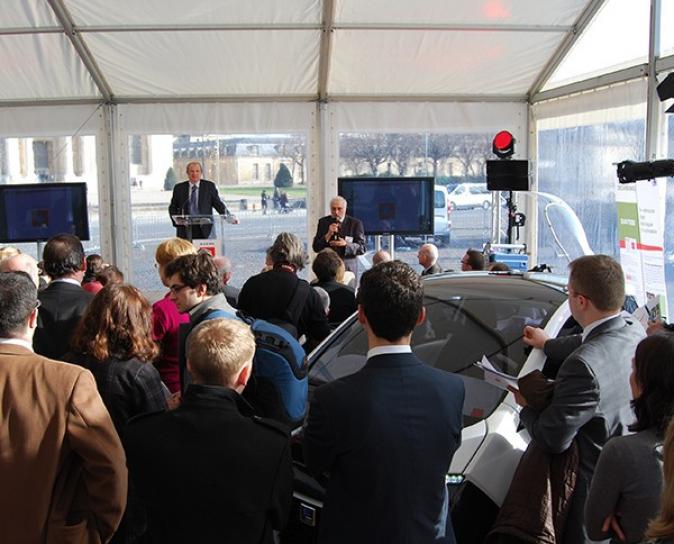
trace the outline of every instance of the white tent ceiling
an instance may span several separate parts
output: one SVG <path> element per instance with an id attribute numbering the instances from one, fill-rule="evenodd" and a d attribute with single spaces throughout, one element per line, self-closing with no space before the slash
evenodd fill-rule
<path id="1" fill-rule="evenodd" d="M 553 65 L 601 4 L 602 0 L 418 0 L 414 2 L 392 2 L 388 0 L 189 0 L 2 0 L 0 11 L 0 56 L 4 83 L 0 88 L 0 105 L 54 101 L 160 102 L 168 101 L 364 99 L 387 98 L 524 100 L 540 88 Z"/>

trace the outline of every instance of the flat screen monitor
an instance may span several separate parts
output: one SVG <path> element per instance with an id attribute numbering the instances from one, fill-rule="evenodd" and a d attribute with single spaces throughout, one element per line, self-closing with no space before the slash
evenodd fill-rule
<path id="1" fill-rule="evenodd" d="M 487 160 L 487 189 L 494 191 L 529 191 L 529 166 L 527 160 Z"/>
<path id="2" fill-rule="evenodd" d="M 434 231 L 434 210 L 433 206 L 434 190 L 434 177 L 343 177 L 338 179 L 338 194 L 347 200 L 347 213 L 361 220 L 366 234 L 370 235 L 389 234 L 412 235 L 432 235 Z"/>
<path id="3" fill-rule="evenodd" d="M 38 184 L 14 184 L 0 185 L 0 243 L 12 243 L 44 241 L 57 234 L 64 233 L 74 234 L 82 240 L 89 240 L 89 230 L 87 206 L 87 192 L 86 183 L 42 183 Z"/>

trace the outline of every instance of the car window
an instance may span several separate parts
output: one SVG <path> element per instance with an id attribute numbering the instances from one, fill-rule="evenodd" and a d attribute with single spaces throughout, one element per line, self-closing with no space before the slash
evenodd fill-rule
<path id="1" fill-rule="evenodd" d="M 437 297 L 428 287 L 425 301 L 427 320 L 415 329 L 412 338 L 412 350 L 426 364 L 461 376 L 467 389 L 464 407 L 464 425 L 468 426 L 486 417 L 497 407 L 506 393 L 483 380 L 483 372 L 472 364 L 486 355 L 498 369 L 513 375 L 518 375 L 529 353 L 522 341 L 522 332 L 525 325 L 543 326 L 565 298 L 565 294 L 539 285 L 530 293 L 520 285 L 511 284 L 511 296 L 507 292 L 509 282 L 503 281 L 504 291 L 496 293 L 485 291 L 481 294 L 477 287 L 466 293 L 447 296 L 447 287 Z M 310 370 L 311 383 L 315 386 L 353 373 L 361 369 L 366 360 L 367 338 L 361 326 L 354 322 L 320 357 Z M 530 283 L 519 279 L 519 284 Z"/>
<path id="2" fill-rule="evenodd" d="M 435 191 L 434 194 L 434 207 L 437 208 L 445 208 L 446 206 L 444 193 L 441 191 Z"/>

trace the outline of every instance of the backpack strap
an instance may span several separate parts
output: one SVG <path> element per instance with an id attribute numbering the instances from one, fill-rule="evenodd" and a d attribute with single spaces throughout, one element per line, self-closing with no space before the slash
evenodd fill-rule
<path id="1" fill-rule="evenodd" d="M 308 296 L 309 296 L 310 285 L 297 277 L 297 282 L 290 300 L 283 315 L 283 319 L 297 327 L 303 309 Z"/>

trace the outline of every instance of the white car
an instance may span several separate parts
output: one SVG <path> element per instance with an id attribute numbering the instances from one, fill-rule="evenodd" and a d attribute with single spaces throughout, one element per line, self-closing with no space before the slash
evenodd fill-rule
<path id="1" fill-rule="evenodd" d="M 459 209 L 482 208 L 486 210 L 490 208 L 492 204 L 492 196 L 493 192 L 487 189 L 486 184 L 476 183 L 461 183 L 454 188 L 448 195 L 450 206 L 453 210 Z"/>
<path id="2" fill-rule="evenodd" d="M 454 455 L 447 478 L 455 513 L 462 513 L 453 522 L 458 534 L 464 533 L 463 542 L 480 542 L 479 533 L 465 538 L 465 531 L 480 530 L 490 526 L 489 517 L 502 503 L 519 460 L 529 441 L 526 430 L 518 431 L 519 410 L 512 395 L 484 380 L 484 371 L 473 365 L 485 355 L 500 370 L 514 376 L 521 376 L 543 366 L 544 356 L 540 350 L 531 350 L 521 341 L 524 325 L 542 326 L 551 337 L 556 336 L 570 315 L 564 286 L 567 279 L 545 274 L 501 274 L 477 272 L 433 275 L 425 280 L 426 321 L 414 330 L 411 348 L 425 363 L 462 377 L 466 390 L 463 416 L 464 422 L 461 446 Z M 309 391 L 322 384 L 356 372 L 365 365 L 367 348 L 366 334 L 354 315 L 345 322 L 309 356 Z M 293 454 L 295 469 L 295 501 L 289 529 L 289 542 L 311 542 L 297 536 L 301 533 L 312 533 L 318 522 L 322 507 L 325 479 L 316 480 L 306 473 L 302 458 L 301 431 L 294 432 Z"/>

